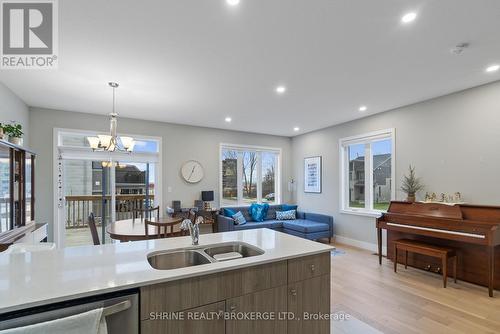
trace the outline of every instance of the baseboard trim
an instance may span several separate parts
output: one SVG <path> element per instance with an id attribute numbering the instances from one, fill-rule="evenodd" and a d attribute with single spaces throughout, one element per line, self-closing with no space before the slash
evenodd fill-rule
<path id="1" fill-rule="evenodd" d="M 353 239 L 337 235 L 334 237 L 335 243 L 339 243 L 359 248 L 371 251 L 377 253 L 378 249 L 377 244 L 367 242 Z M 387 250 L 386 246 L 382 246 L 382 254 L 385 255 L 387 254 Z"/>

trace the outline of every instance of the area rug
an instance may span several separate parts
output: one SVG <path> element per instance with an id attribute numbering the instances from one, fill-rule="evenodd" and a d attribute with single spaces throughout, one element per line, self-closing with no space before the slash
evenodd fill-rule
<path id="1" fill-rule="evenodd" d="M 331 251 L 331 255 L 334 256 L 338 256 L 345 255 L 346 253 L 345 251 L 337 249 L 335 249 Z"/>

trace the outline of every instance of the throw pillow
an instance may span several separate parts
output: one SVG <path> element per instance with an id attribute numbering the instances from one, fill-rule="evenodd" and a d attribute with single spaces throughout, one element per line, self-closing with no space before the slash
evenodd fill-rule
<path id="1" fill-rule="evenodd" d="M 281 208 L 283 212 L 284 211 L 296 210 L 294 211 L 296 211 L 298 207 L 298 205 L 295 205 L 283 204 Z"/>
<path id="2" fill-rule="evenodd" d="M 237 212 L 231 209 L 227 208 L 223 208 L 223 215 L 226 217 L 232 218 Z"/>
<path id="3" fill-rule="evenodd" d="M 267 212 L 269 208 L 269 204 L 266 203 L 262 204 L 253 203 L 250 207 L 249 211 L 253 221 L 259 222 L 263 222 L 267 215 Z"/>
<path id="4" fill-rule="evenodd" d="M 235 220 L 235 225 L 242 225 L 246 224 L 246 221 L 241 211 L 239 211 L 234 215 L 231 217 Z"/>
<path id="5" fill-rule="evenodd" d="M 276 211 L 276 219 L 279 220 L 295 220 L 296 218 L 296 210 L 289 210 L 287 211 Z"/>

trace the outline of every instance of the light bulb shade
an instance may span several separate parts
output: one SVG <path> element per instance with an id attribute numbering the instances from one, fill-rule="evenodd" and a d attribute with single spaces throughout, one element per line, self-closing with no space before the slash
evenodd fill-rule
<path id="1" fill-rule="evenodd" d="M 101 147 L 102 147 L 106 149 L 111 145 L 111 141 L 112 137 L 109 135 L 98 135 L 98 136 L 100 143 Z"/>
<path id="2" fill-rule="evenodd" d="M 87 140 L 90 146 L 93 150 L 97 149 L 99 146 L 100 139 L 97 137 L 87 137 Z"/>
<path id="3" fill-rule="evenodd" d="M 128 150 L 126 151 L 130 151 L 133 149 L 134 143 L 134 139 L 131 137 L 120 137 L 120 139 L 124 149 Z"/>
<path id="4" fill-rule="evenodd" d="M 131 144 L 127 149 L 128 152 L 132 152 L 135 146 L 135 143 L 137 142 L 133 141 L 132 142 Z"/>

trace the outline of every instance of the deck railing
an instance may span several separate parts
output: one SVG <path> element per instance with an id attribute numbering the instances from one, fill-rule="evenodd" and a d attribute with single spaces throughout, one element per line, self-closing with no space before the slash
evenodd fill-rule
<path id="1" fill-rule="evenodd" d="M 103 196 L 101 195 L 73 195 L 65 197 L 66 223 L 66 229 L 87 227 L 87 217 L 93 212 L 97 223 L 101 224 L 103 214 Z M 146 195 L 143 194 L 139 195 L 133 194 L 135 195 L 115 195 L 116 201 L 115 207 L 116 215 L 116 220 L 128 219 L 132 218 L 133 210 L 147 207 L 146 206 Z M 111 195 L 106 195 L 104 199 L 106 199 L 105 212 L 107 217 L 111 216 L 110 208 Z M 150 201 L 154 200 L 154 195 L 148 195 Z"/>

